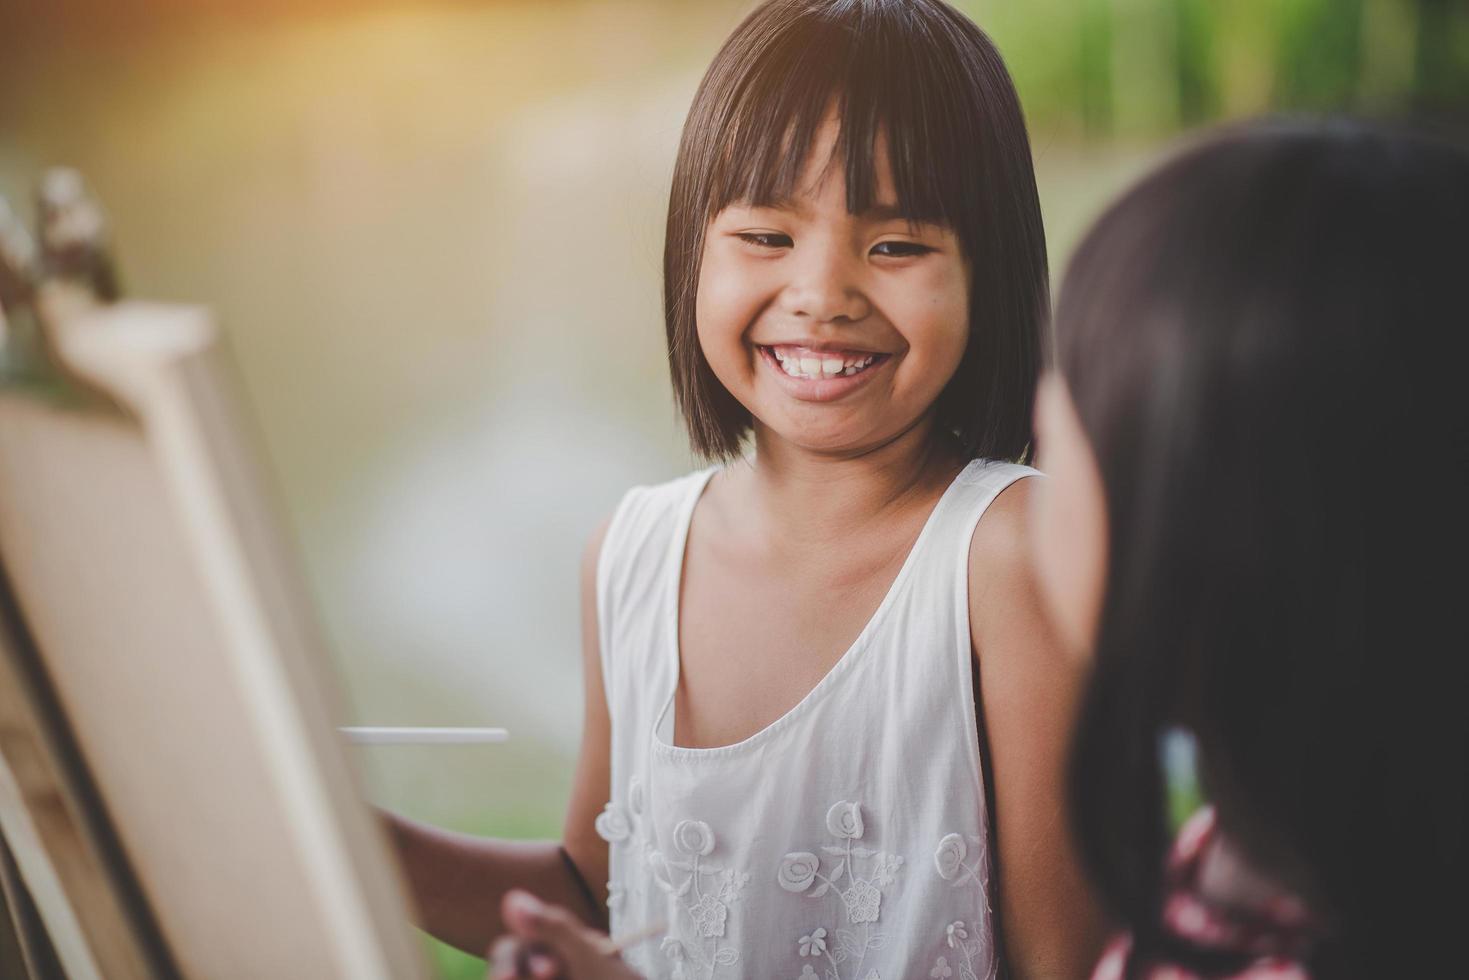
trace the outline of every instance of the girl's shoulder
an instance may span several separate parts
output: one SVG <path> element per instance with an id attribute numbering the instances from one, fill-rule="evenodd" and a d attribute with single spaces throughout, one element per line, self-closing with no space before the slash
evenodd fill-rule
<path id="1" fill-rule="evenodd" d="M 971 571 L 978 571 L 988 567 L 1005 567 L 1023 558 L 1027 546 L 1032 494 L 1042 473 L 1031 466 L 1001 461 L 979 460 L 969 466 L 960 479 L 975 483 L 973 517 L 975 522 L 969 540 Z"/>
<path id="2" fill-rule="evenodd" d="M 660 483 L 635 485 L 626 491 L 605 523 L 595 562 L 599 590 L 604 590 L 613 581 L 629 582 L 633 580 L 656 577 L 683 539 L 695 504 L 717 467 L 708 467 Z"/>
<path id="3" fill-rule="evenodd" d="M 665 526 L 677 522 L 680 516 L 687 518 L 703 489 L 718 467 L 712 466 L 654 484 L 638 484 L 625 491 L 608 520 L 607 528 L 609 540 L 616 536 L 628 536 L 641 537 L 648 530 L 660 525 Z"/>
<path id="4" fill-rule="evenodd" d="M 984 647 L 994 651 L 1023 650 L 1025 646 L 1005 638 L 1015 630 L 1033 635 L 1029 625 L 1043 620 L 1033 564 L 1031 522 L 1034 507 L 1031 499 L 1043 474 L 1027 465 L 1001 463 L 983 468 L 984 485 L 973 524 L 967 528 L 967 592 L 972 643 L 976 651 Z M 1019 662 L 1032 663 L 1035 659 L 1024 655 Z M 991 655 L 991 667 L 999 659 L 1010 660 Z"/>
<path id="5" fill-rule="evenodd" d="M 1031 467 L 1018 464 L 1001 463 L 984 466 L 978 478 L 987 484 L 984 489 L 990 491 L 981 502 L 982 510 L 976 517 L 977 523 L 971 541 L 971 556 L 983 561 L 986 556 L 1002 560 L 1024 546 L 1031 512 L 1031 496 L 1035 491 L 1038 480 L 1043 474 Z"/>

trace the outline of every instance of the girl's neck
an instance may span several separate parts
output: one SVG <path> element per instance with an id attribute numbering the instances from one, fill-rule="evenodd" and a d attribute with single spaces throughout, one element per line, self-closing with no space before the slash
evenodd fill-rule
<path id="1" fill-rule="evenodd" d="M 946 487 L 963 464 L 963 457 L 951 441 L 934 435 L 931 420 L 926 419 L 881 446 L 853 454 L 819 454 L 796 446 L 756 423 L 754 460 L 748 471 L 750 516 L 787 540 L 818 539 L 828 541 L 844 532 L 855 532 L 913 502 L 929 498 Z"/>

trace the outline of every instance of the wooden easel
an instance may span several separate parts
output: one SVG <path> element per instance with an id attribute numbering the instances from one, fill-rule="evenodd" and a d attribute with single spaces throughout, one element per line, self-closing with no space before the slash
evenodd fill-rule
<path id="1" fill-rule="evenodd" d="M 100 212 L 73 173 L 48 174 L 41 193 L 39 246 L 31 247 L 14 224 L 0 228 L 0 304 L 10 315 L 0 327 L 0 838 L 0 881 L 19 960 L 30 977 L 198 977 L 409 978 L 424 975 L 397 871 L 338 734 L 337 691 L 292 551 L 284 538 L 223 340 L 204 309 L 118 301 Z"/>

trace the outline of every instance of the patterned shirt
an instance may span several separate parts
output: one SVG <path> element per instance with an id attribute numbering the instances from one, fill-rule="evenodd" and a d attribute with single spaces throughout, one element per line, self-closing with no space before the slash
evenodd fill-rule
<path id="1" fill-rule="evenodd" d="M 1207 952 L 1239 955 L 1237 966 L 1226 970 L 1204 973 L 1173 963 L 1155 961 L 1136 963 L 1130 934 L 1120 935 L 1108 946 L 1091 980 L 1123 980 L 1130 965 L 1142 980 L 1312 980 L 1305 961 L 1317 931 L 1302 901 L 1278 888 L 1266 898 L 1248 902 L 1224 902 L 1201 889 L 1201 872 L 1210 849 L 1221 840 L 1214 809 L 1206 806 L 1189 819 L 1177 836 L 1169 859 L 1163 912 L 1164 928 L 1171 936 Z"/>

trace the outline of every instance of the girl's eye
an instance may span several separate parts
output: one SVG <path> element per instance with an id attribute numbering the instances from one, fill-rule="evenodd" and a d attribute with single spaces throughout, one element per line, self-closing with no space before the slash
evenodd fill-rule
<path id="1" fill-rule="evenodd" d="M 743 232 L 736 234 L 738 238 L 747 243 L 763 248 L 774 249 L 792 246 L 792 241 L 788 235 L 777 233 L 755 232 Z"/>
<path id="2" fill-rule="evenodd" d="M 925 254 L 934 251 L 931 247 L 913 242 L 895 240 L 880 242 L 873 246 L 873 253 L 885 257 L 911 257 Z"/>

